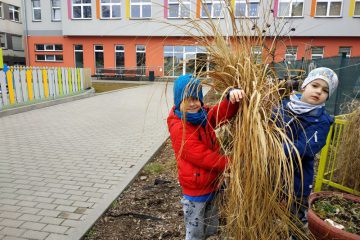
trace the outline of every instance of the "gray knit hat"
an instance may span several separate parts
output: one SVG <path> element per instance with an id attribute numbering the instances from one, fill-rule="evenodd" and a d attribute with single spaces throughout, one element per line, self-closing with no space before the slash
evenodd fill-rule
<path id="1" fill-rule="evenodd" d="M 317 79 L 321 79 L 328 83 L 329 91 L 329 97 L 334 93 L 338 85 L 338 78 L 336 73 L 332 70 L 328 68 L 324 67 L 320 67 L 313 70 L 309 73 L 307 77 L 304 81 L 301 87 L 301 89 L 303 89 L 311 82 Z"/>

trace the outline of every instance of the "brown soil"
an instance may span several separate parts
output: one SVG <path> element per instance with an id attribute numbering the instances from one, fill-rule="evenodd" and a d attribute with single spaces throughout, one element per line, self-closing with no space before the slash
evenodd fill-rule
<path id="1" fill-rule="evenodd" d="M 183 213 L 180 201 L 182 194 L 177 178 L 176 163 L 170 140 L 167 140 L 163 146 L 148 164 L 144 168 L 130 185 L 98 220 L 82 240 L 136 240 L 159 239 L 170 239 L 172 240 L 185 238 L 185 231 L 183 221 Z M 213 91 L 205 97 L 205 102 L 212 104 L 217 99 Z"/>
<path id="2" fill-rule="evenodd" d="M 151 161 L 142 171 L 134 181 L 120 196 L 112 205 L 104 215 L 97 221 L 93 227 L 87 234 L 84 240 L 96 240 L 129 239 L 133 240 L 156 239 L 184 239 L 184 232 L 182 207 L 180 203 L 181 191 L 177 181 L 175 160 L 171 144 L 168 139 L 162 148 Z"/>

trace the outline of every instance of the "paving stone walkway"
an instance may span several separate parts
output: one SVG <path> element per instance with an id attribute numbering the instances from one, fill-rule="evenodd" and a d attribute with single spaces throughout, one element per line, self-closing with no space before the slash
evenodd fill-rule
<path id="1" fill-rule="evenodd" d="M 89 228 L 124 189 L 162 144 L 168 135 L 165 121 L 172 101 L 172 85 L 167 87 L 161 82 L 108 93 L 72 102 L 0 118 L 0 239 L 80 239 Z"/>

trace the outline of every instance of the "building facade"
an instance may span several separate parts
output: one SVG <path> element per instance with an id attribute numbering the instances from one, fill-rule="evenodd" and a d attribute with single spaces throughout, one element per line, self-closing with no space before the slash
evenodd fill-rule
<path id="1" fill-rule="evenodd" d="M 298 60 L 304 58 L 311 59 L 336 56 L 344 52 L 349 56 L 360 56 L 360 0 L 201 0 L 49 0 L 24 0 L 24 9 L 26 56 L 28 65 L 37 66 L 71 66 L 91 68 L 94 75 L 101 68 L 129 68 L 144 67 L 155 72 L 155 76 L 168 76 L 173 77 L 195 71 L 197 58 L 206 56 L 206 50 L 196 42 L 196 38 L 190 37 L 200 35 L 190 22 L 205 23 L 210 18 L 218 19 L 220 29 L 226 29 L 227 17 L 223 7 L 231 7 L 240 24 L 243 22 L 263 29 L 269 37 L 268 44 L 277 36 L 277 48 L 273 58 L 274 62 Z M 263 60 L 264 51 L 263 46 L 254 46 L 254 50 L 259 56 L 259 61 Z"/>
<path id="2" fill-rule="evenodd" d="M 24 47 L 23 40 L 23 19 L 21 15 L 22 7 L 22 0 L 0 0 L 0 46 L 3 50 L 3 59 L 5 64 L 12 65 L 25 65 Z"/>

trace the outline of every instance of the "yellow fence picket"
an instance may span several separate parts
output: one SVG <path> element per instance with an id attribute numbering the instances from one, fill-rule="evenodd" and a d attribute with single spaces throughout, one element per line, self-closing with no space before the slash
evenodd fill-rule
<path id="1" fill-rule="evenodd" d="M 13 83 L 13 74 L 11 70 L 8 70 L 6 73 L 6 77 L 8 86 L 9 98 L 10 104 L 14 104 L 15 102 L 15 95 Z"/>
<path id="2" fill-rule="evenodd" d="M 31 69 L 27 69 L 26 72 L 26 77 L 28 93 L 29 100 L 32 101 L 34 99 L 33 88 L 32 75 L 33 77 L 32 72 L 32 70 Z"/>

